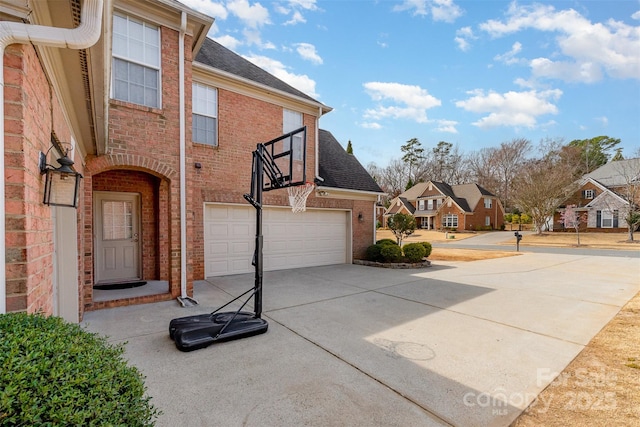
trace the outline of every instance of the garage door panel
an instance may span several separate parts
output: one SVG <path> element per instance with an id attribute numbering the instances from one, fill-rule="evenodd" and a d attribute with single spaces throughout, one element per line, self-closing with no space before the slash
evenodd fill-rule
<path id="1" fill-rule="evenodd" d="M 347 262 L 348 232 L 348 215 L 346 211 L 308 209 L 305 213 L 293 214 L 289 209 L 265 208 L 263 212 L 263 255 L 265 271 L 283 269 L 342 263 Z M 205 273 L 207 277 L 213 276 L 253 272 L 255 268 L 251 265 L 255 244 L 255 209 L 252 207 L 205 204 Z"/>

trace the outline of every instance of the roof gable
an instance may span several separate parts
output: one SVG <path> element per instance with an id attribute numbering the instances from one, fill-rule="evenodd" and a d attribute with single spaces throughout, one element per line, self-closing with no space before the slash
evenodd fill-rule
<path id="1" fill-rule="evenodd" d="M 319 129 L 319 175 L 323 180 L 320 186 L 379 193 L 383 193 L 383 191 L 354 155 L 348 154 L 340 144 L 329 131 Z"/>

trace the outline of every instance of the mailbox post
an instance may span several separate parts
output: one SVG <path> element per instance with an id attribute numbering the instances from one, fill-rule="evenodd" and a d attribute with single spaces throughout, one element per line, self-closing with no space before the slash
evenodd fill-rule
<path id="1" fill-rule="evenodd" d="M 516 238 L 516 250 L 519 251 L 519 244 L 521 239 L 524 236 L 517 231 L 514 234 Z"/>

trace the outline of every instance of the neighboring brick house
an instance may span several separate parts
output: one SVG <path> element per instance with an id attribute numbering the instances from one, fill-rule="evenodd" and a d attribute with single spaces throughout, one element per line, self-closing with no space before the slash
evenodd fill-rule
<path id="1" fill-rule="evenodd" d="M 295 89 L 206 37 L 214 19 L 171 0 L 116 0 L 102 4 L 99 0 L 24 1 L 2 1 L 1 19 L 16 22 L 21 31 L 35 24 L 52 28 L 46 33 L 67 35 L 59 28 L 79 28 L 72 37 L 86 38 L 88 47 L 60 48 L 70 44 L 23 40 L 4 27 L 4 77 L 4 129 L 3 136 L 6 228 L 4 253 L 6 261 L 0 287 L 1 311 L 45 312 L 77 322 L 86 310 L 167 300 L 193 294 L 193 282 L 206 277 L 252 271 L 255 211 L 242 196 L 250 190 L 253 151 L 257 145 L 302 126 L 307 126 L 307 177 L 319 184 L 308 199 L 306 213 L 294 215 L 289 208 L 286 189 L 264 193 L 265 270 L 352 262 L 375 240 L 375 205 L 381 190 L 353 157 L 346 154 L 328 132 L 319 130 L 319 119 L 332 109 Z M 39 172 L 39 152 L 47 153 L 47 163 L 54 165 L 70 146 L 75 170 L 83 174 L 77 209 L 43 205 L 44 181 Z M 97 298 L 96 285 L 133 281 L 153 281 L 154 291 L 116 298 Z M 98 31 L 97 43 L 83 32 Z M 349 170 L 354 171 L 355 181 L 347 180 Z"/>
<path id="2" fill-rule="evenodd" d="M 565 229 L 562 224 L 561 215 L 567 205 L 573 205 L 578 214 L 586 217 L 586 222 L 582 223 L 580 230 L 606 232 L 624 232 L 629 229 L 625 218 L 629 212 L 630 200 L 634 200 L 634 210 L 640 206 L 640 158 L 610 162 L 582 177 L 576 185 L 577 189 L 569 198 L 562 203 L 554 215 L 553 224 L 553 230 L 560 231 Z"/>
<path id="3" fill-rule="evenodd" d="M 504 210 L 498 198 L 487 190 L 476 184 L 449 185 L 441 182 L 430 181 L 418 183 L 392 200 L 385 213 L 386 218 L 398 213 L 410 214 L 416 218 L 417 228 L 443 230 L 470 230 L 501 229 L 504 224 Z"/>

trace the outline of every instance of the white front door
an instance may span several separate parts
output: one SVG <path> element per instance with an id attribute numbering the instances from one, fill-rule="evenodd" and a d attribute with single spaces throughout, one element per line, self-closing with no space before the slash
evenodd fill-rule
<path id="1" fill-rule="evenodd" d="M 139 213 L 140 199 L 138 193 L 94 192 L 95 226 L 95 239 L 96 283 L 127 281 L 140 280 L 140 252 Z"/>

